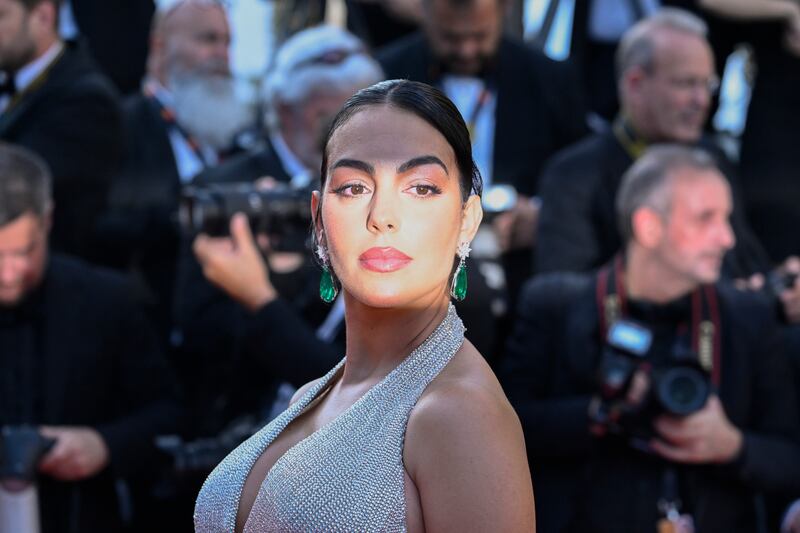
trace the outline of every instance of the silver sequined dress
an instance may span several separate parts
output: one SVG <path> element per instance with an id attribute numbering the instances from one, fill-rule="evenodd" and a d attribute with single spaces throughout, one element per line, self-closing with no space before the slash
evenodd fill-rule
<path id="1" fill-rule="evenodd" d="M 447 364 L 463 342 L 464 326 L 451 305 L 445 318 L 429 337 L 379 383 L 335 419 L 288 450 L 271 468 L 261 486 L 244 529 L 245 533 L 266 532 L 362 532 L 373 531 L 406 532 L 403 452 L 404 438 L 409 414 L 424 390 Z M 197 499 L 194 517 L 196 533 L 230 533 L 234 531 L 240 496 L 247 476 L 256 461 L 273 440 L 327 387 L 343 366 L 343 360 L 287 410 L 228 455 L 208 477 Z"/>

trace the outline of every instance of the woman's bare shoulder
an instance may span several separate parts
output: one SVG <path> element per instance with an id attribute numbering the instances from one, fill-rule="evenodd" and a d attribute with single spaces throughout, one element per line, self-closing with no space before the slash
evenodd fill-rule
<path id="1" fill-rule="evenodd" d="M 465 395 L 474 398 L 469 404 L 473 405 L 479 403 L 488 408 L 496 408 L 505 410 L 514 413 L 494 373 L 484 358 L 469 341 L 465 340 L 463 345 L 441 372 L 431 383 L 422 394 L 418 405 L 422 410 L 437 409 L 436 405 L 441 404 L 441 409 L 462 409 L 466 407 L 461 401 Z"/>
<path id="2" fill-rule="evenodd" d="M 430 384 L 423 393 L 410 415 L 409 428 L 413 434 L 414 426 L 432 424 L 436 425 L 443 424 L 445 429 L 455 420 L 457 426 L 468 422 L 483 425 L 519 425 L 518 420 L 499 383 L 493 372 L 483 357 L 468 340 L 462 346 L 450 362 Z M 452 427 L 451 430 L 458 431 L 458 427 Z"/>
<path id="3" fill-rule="evenodd" d="M 425 391 L 410 415 L 405 438 L 404 457 L 406 469 L 424 497 L 421 502 L 427 529 L 457 530 L 452 520 L 458 515 L 460 524 L 470 529 L 477 524 L 485 524 L 490 530 L 499 523 L 508 526 L 505 531 L 529 531 L 533 521 L 533 497 L 523 435 L 519 420 L 489 366 L 473 346 L 465 340 L 465 344 Z"/>

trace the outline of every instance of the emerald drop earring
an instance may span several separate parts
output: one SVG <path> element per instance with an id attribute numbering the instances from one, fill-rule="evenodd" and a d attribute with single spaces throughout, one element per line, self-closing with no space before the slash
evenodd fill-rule
<path id="1" fill-rule="evenodd" d="M 327 303 L 332 303 L 337 296 L 338 290 L 333 279 L 333 276 L 330 269 L 330 264 L 327 251 L 322 245 L 318 245 L 316 251 L 323 268 L 323 272 L 321 276 L 319 290 L 320 298 Z"/>
<path id="2" fill-rule="evenodd" d="M 467 293 L 467 268 L 465 262 L 471 250 L 468 242 L 463 242 L 458 246 L 457 253 L 459 259 L 459 263 L 452 280 L 450 294 L 457 301 L 463 301 Z"/>

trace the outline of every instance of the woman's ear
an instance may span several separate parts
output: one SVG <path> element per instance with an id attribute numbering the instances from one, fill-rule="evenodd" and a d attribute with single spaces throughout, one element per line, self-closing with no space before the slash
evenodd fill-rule
<path id="1" fill-rule="evenodd" d="M 464 205 L 462 212 L 462 217 L 461 228 L 459 238 L 459 242 L 471 242 L 476 234 L 482 220 L 483 214 L 480 195 L 471 195 Z"/>

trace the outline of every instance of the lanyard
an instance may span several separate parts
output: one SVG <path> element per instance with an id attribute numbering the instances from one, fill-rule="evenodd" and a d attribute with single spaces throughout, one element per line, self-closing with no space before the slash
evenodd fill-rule
<path id="1" fill-rule="evenodd" d="M 185 140 L 189 147 L 204 167 L 208 167 L 208 164 L 198 141 L 178 123 L 175 115 L 173 111 L 164 105 L 156 95 L 155 89 L 148 84 L 145 84 L 143 91 L 146 97 L 157 107 L 160 116 L 167 126 L 177 132 Z"/>
<path id="2" fill-rule="evenodd" d="M 694 290 L 691 295 L 691 324 L 692 346 L 695 348 L 700 366 L 710 374 L 713 385 L 718 389 L 721 377 L 721 326 L 717 293 L 712 285 L 703 285 Z M 627 295 L 625 291 L 623 263 L 621 255 L 617 255 L 611 264 L 601 270 L 598 274 L 596 296 L 599 313 L 601 341 L 605 339 L 609 326 L 627 314 Z"/>
<path id="3" fill-rule="evenodd" d="M 618 141 L 633 160 L 637 160 L 648 148 L 648 144 L 637 136 L 627 121 L 623 117 L 619 117 L 613 122 L 612 130 Z"/>
<path id="4" fill-rule="evenodd" d="M 487 82 L 482 89 L 473 108 L 468 121 L 467 122 L 467 126 L 471 142 L 474 144 L 475 141 L 477 121 L 480 113 L 491 96 L 491 91 Z"/>

